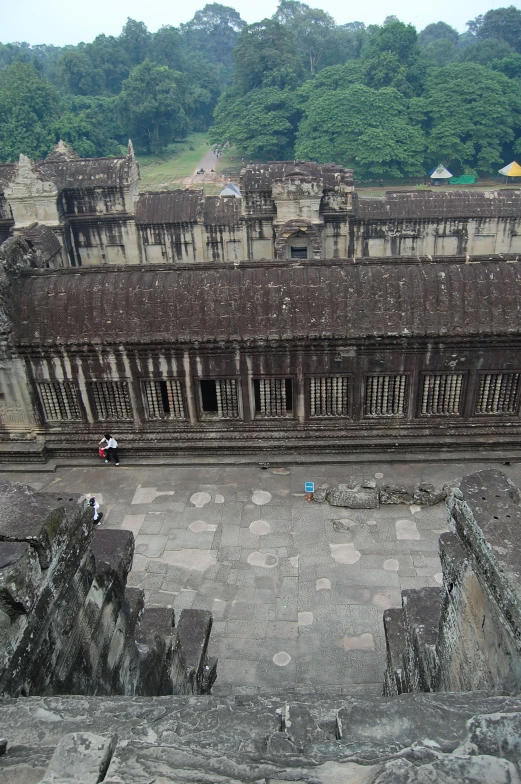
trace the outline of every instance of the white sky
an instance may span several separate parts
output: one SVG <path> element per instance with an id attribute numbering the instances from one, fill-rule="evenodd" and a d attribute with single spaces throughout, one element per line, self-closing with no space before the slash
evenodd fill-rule
<path id="1" fill-rule="evenodd" d="M 118 35 L 128 16 L 144 23 L 153 32 L 163 25 L 178 25 L 191 19 L 195 12 L 205 5 L 206 0 L 187 0 L 178 6 L 164 0 L 92 0 L 85 4 L 68 0 L 4 0 L 0 4 L 0 42 L 26 41 L 31 44 L 47 43 L 59 46 L 91 41 L 99 34 Z M 491 0 L 440 0 L 422 3 L 417 0 L 395 0 L 391 3 L 380 0 L 367 0 L 360 6 L 349 7 L 345 0 L 307 0 L 308 6 L 321 8 L 331 14 L 338 24 L 361 20 L 366 24 L 381 24 L 387 15 L 395 15 L 402 21 L 414 24 L 419 31 L 431 22 L 444 21 L 464 33 L 467 21 L 490 9 L 512 5 L 521 8 L 521 0 L 498 2 Z M 273 14 L 277 6 L 277 0 L 223 0 L 221 4 L 232 6 L 238 10 L 245 21 L 251 24 Z"/>

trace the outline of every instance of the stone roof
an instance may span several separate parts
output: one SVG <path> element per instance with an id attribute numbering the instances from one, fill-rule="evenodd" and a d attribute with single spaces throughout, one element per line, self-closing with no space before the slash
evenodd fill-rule
<path id="1" fill-rule="evenodd" d="M 13 285 L 12 294 L 16 343 L 22 346 L 101 343 L 169 343 L 334 338 L 345 340 L 368 337 L 447 337 L 521 335 L 521 263 L 504 261 L 467 264 L 453 261 L 439 262 L 362 263 L 321 261 L 296 264 L 262 263 L 237 265 L 218 264 L 160 268 L 138 267 L 97 270 L 60 270 L 31 273 Z"/>
<path id="2" fill-rule="evenodd" d="M 137 223 L 148 224 L 187 223 L 197 222 L 203 215 L 204 194 L 203 190 L 193 190 L 187 189 L 161 192 L 146 192 L 139 195 L 136 206 L 135 219 Z"/>
<path id="3" fill-rule="evenodd" d="M 387 191 L 384 197 L 365 197 L 355 193 L 353 197 L 353 217 L 364 219 L 407 219 L 461 217 L 519 217 L 521 213 L 521 190 L 506 189 L 485 191 L 469 190 L 447 190 L 436 189 L 417 191 Z"/>
<path id="4" fill-rule="evenodd" d="M 59 190 L 70 189 L 76 190 L 80 189 L 101 187 L 108 188 L 122 188 L 128 184 L 131 174 L 131 167 L 136 164 L 130 157 L 103 158 L 69 158 L 61 156 L 54 157 L 50 156 L 45 160 L 36 164 L 36 168 L 45 178 L 54 182 Z"/>
<path id="5" fill-rule="evenodd" d="M 50 154 L 47 156 L 46 161 L 56 162 L 57 161 L 70 161 L 79 159 L 80 157 L 67 143 L 62 140 L 60 140 L 55 146 Z"/>
<path id="6" fill-rule="evenodd" d="M 286 161 L 288 162 L 271 162 L 264 164 L 251 164 L 241 171 L 240 188 L 242 193 L 250 191 L 271 191 L 272 181 L 297 176 L 315 178 L 322 178 L 325 190 L 332 190 L 337 186 L 339 178 L 346 184 L 353 184 L 353 172 L 339 165 L 331 164 L 320 165 L 315 162 Z"/>
<path id="7" fill-rule="evenodd" d="M 34 223 L 29 226 L 22 228 L 17 234 L 21 235 L 34 249 L 41 252 L 44 264 L 49 264 L 61 251 L 61 245 L 58 239 L 52 230 L 47 226 L 36 223 Z"/>
<path id="8" fill-rule="evenodd" d="M 207 196 L 204 201 L 204 221 L 205 225 L 216 225 L 223 226 L 239 224 L 242 210 L 241 205 L 241 199 L 234 196 L 227 196 L 223 197 L 217 196 Z"/>

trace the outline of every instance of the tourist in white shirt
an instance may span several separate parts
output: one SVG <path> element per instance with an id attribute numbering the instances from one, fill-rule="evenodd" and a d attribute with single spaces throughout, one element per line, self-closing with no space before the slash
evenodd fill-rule
<path id="1" fill-rule="evenodd" d="M 90 505 L 93 511 L 93 523 L 97 525 L 101 520 L 103 513 L 99 513 L 99 503 L 96 501 L 95 497 L 91 497 L 89 501 L 89 505 Z"/>
<path id="2" fill-rule="evenodd" d="M 115 438 L 113 438 L 111 434 L 106 433 L 103 437 L 99 442 L 99 446 L 104 449 L 105 453 L 105 463 L 109 463 L 112 457 L 114 458 L 115 466 L 119 465 L 118 443 Z"/>

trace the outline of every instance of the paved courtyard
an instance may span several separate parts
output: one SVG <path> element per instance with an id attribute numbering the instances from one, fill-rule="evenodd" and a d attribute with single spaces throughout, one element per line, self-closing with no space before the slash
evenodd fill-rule
<path id="1" fill-rule="evenodd" d="M 385 660 L 382 614 L 387 607 L 400 605 L 400 589 L 440 585 L 442 575 L 437 550 L 438 535 L 446 529 L 445 507 L 383 506 L 375 510 L 348 510 L 305 501 L 304 482 L 309 479 L 322 487 L 346 480 L 350 476 L 410 484 L 427 480 L 437 486 L 486 466 L 474 463 L 329 465 L 274 467 L 263 470 L 256 464 L 190 467 L 105 465 L 93 463 L 92 467 L 58 468 L 57 473 L 5 473 L 1 476 L 47 491 L 95 494 L 105 515 L 101 526 L 131 529 L 136 537 L 136 552 L 128 584 L 144 588 L 148 605 L 211 610 L 214 618 L 210 654 L 220 657 L 215 693 L 263 693 L 277 688 L 316 686 L 344 688 L 357 684 L 374 693 L 381 690 Z M 498 466 L 520 484 L 521 468 Z"/>

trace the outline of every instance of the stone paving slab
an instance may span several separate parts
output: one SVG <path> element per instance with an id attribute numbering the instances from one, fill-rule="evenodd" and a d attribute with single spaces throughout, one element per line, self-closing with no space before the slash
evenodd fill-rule
<path id="1" fill-rule="evenodd" d="M 350 477 L 375 479 L 379 485 L 389 482 L 412 485 L 425 480 L 437 486 L 494 464 L 466 463 L 422 463 L 290 465 L 263 470 L 257 465 L 166 466 L 107 466 L 94 464 L 56 470 L 56 474 L 34 471 L 0 474 L 44 491 L 92 494 L 102 498 L 103 526 L 130 529 L 136 537 L 136 554 L 128 582 L 145 590 L 146 605 L 172 607 L 177 611 L 193 607 L 213 611 L 214 621 L 209 654 L 220 657 L 216 693 L 239 693 L 316 684 L 338 688 L 361 683 L 374 690 L 382 683 L 385 660 L 382 614 L 386 608 L 400 605 L 400 590 L 440 585 L 441 568 L 438 556 L 438 536 L 446 527 L 446 507 L 388 506 L 367 510 L 350 510 L 305 501 L 304 482 L 312 479 L 318 487 L 346 481 Z M 517 484 L 521 484 L 521 465 L 499 466 Z"/>

